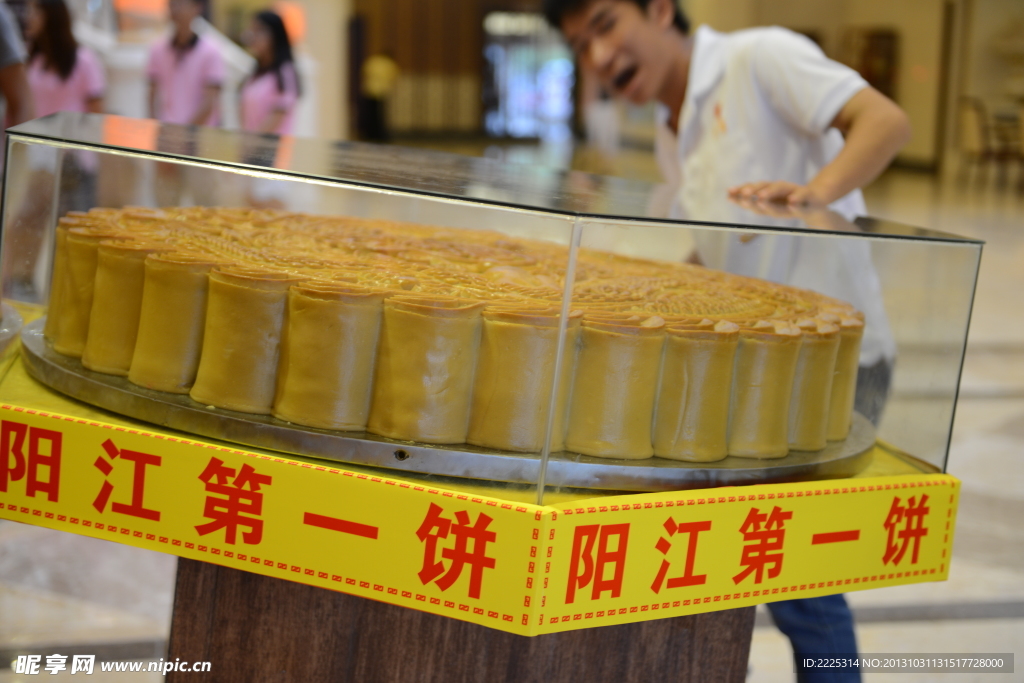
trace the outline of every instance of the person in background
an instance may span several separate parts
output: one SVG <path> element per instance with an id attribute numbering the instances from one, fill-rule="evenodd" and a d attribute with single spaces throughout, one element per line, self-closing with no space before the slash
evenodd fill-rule
<path id="1" fill-rule="evenodd" d="M 364 135 L 368 140 L 376 142 L 387 142 L 390 138 L 387 127 L 386 101 L 398 78 L 399 72 L 398 66 L 389 54 L 383 53 L 372 56 L 365 61 L 362 67 L 361 78 Z"/>
<path id="2" fill-rule="evenodd" d="M 35 118 L 34 108 L 25 72 L 26 52 L 20 37 L 17 24 L 5 2 L 0 2 L 0 105 L 6 104 L 5 115 L 5 128 Z M 2 167 L 4 149 L 0 149 L 0 169 Z"/>
<path id="3" fill-rule="evenodd" d="M 810 40 L 781 28 L 757 28 L 723 35 L 703 26 L 694 34 L 673 0 L 544 0 L 548 21 L 563 33 L 583 70 L 591 72 L 613 93 L 636 104 L 657 103 L 656 154 L 665 179 L 678 190 L 678 201 L 695 219 L 712 217 L 728 199 L 832 208 L 848 216 L 866 212 L 859 188 L 879 175 L 911 136 L 907 117 L 897 105 L 869 85 L 854 71 L 828 59 Z M 696 231 L 699 261 L 725 270 L 810 288 L 850 301 L 863 310 L 870 303 L 881 309 L 880 287 L 866 244 L 845 243 L 829 251 L 823 240 L 801 240 L 787 235 L 756 239 L 723 231 Z M 852 616 L 842 594 L 767 604 L 777 625 L 790 639 L 797 660 L 797 681 L 860 681 L 858 669 L 818 671 L 801 666 L 800 655 L 851 655 L 857 652 Z M 879 347 L 878 389 L 874 393 L 887 391 L 890 362 Z M 868 329 L 885 333 L 884 308 L 880 319 L 868 313 Z M 801 268 L 812 264 L 815 247 L 825 267 Z M 869 346 L 866 330 L 861 362 Z"/>
<path id="4" fill-rule="evenodd" d="M 288 135 L 292 133 L 294 121 L 294 110 L 301 93 L 301 85 L 295 66 L 290 41 L 281 17 L 272 11 L 262 11 L 255 15 L 248 29 L 243 36 L 244 45 L 256 61 L 256 69 L 242 84 L 240 98 L 240 117 L 243 131 Z"/>
<path id="5" fill-rule="evenodd" d="M 71 29 L 71 17 L 64 0 L 30 0 L 27 7 L 26 37 L 29 43 L 29 61 L 27 75 L 37 115 L 44 116 L 60 111 L 98 113 L 102 111 L 105 82 L 103 69 L 97 57 L 88 49 L 77 44 Z"/>
<path id="6" fill-rule="evenodd" d="M 27 76 L 37 116 L 46 116 L 60 111 L 102 113 L 105 82 L 103 67 L 94 52 L 78 44 L 72 32 L 72 20 L 65 0 L 28 0 L 25 33 L 28 42 L 29 56 Z M 92 152 L 77 150 L 60 156 L 60 190 L 58 202 L 58 216 L 70 210 L 87 210 L 93 206 L 96 193 L 98 159 Z M 43 187 L 52 186 L 53 181 L 45 171 L 35 178 L 32 190 L 41 192 Z M 46 202 L 50 195 L 45 191 L 39 201 Z"/>
<path id="7" fill-rule="evenodd" d="M 204 0 L 170 0 L 168 6 L 175 33 L 168 39 L 159 41 L 151 50 L 147 70 L 150 85 L 149 104 L 150 115 L 163 122 L 175 124 L 217 126 L 220 120 L 218 102 L 224 78 L 224 66 L 222 58 L 217 49 L 211 42 L 202 40 L 192 27 L 193 21 L 202 14 Z"/>
<path id="8" fill-rule="evenodd" d="M 193 23 L 203 13 L 204 0 L 169 0 L 168 7 L 174 31 L 170 38 L 159 41 L 151 49 L 147 71 L 150 83 L 149 96 L 150 116 L 164 123 L 194 126 L 216 126 L 220 123 L 219 100 L 225 74 L 223 59 L 213 43 L 200 37 L 193 29 Z M 156 162 L 155 198 L 160 206 L 178 206 L 190 202 L 202 205 L 218 204 L 220 187 L 215 180 L 217 174 L 207 169 Z M 173 131 L 161 129 L 157 143 L 163 151 L 190 156 L 197 154 L 197 132 L 183 137 Z"/>

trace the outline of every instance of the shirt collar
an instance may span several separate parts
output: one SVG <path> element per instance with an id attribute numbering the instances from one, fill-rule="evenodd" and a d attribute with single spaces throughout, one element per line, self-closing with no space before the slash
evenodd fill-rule
<path id="1" fill-rule="evenodd" d="M 687 109 L 696 106 L 701 99 L 706 96 L 722 77 L 724 69 L 725 35 L 703 25 L 695 31 L 688 76 L 688 85 L 677 123 L 677 130 L 682 131 Z M 659 102 L 655 107 L 656 124 L 667 128 L 670 114 L 668 107 Z"/>

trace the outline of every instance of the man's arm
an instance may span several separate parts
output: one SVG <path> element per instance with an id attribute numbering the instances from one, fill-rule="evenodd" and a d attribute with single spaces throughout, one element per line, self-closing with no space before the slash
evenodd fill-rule
<path id="1" fill-rule="evenodd" d="M 0 69 L 0 90 L 7 103 L 7 123 L 12 126 L 31 119 L 35 117 L 34 105 L 25 73 L 24 65 L 20 63 L 14 63 Z"/>
<path id="2" fill-rule="evenodd" d="M 262 133 L 275 133 L 281 125 L 284 119 L 287 114 L 287 110 L 283 109 L 275 109 L 268 113 L 264 120 L 261 124 L 259 132 Z"/>
<path id="3" fill-rule="evenodd" d="M 203 125 L 213 111 L 221 90 L 221 85 L 208 85 L 204 87 L 202 103 L 193 119 L 189 123 L 192 125 Z"/>
<path id="4" fill-rule="evenodd" d="M 898 152 L 910 139 L 911 131 L 907 116 L 897 105 L 872 87 L 866 87 L 850 98 L 831 123 L 831 127 L 838 129 L 846 138 L 842 151 L 805 186 L 783 181 L 749 183 L 729 189 L 729 196 L 764 201 L 782 201 L 796 205 L 826 205 L 871 182 L 886 168 Z"/>

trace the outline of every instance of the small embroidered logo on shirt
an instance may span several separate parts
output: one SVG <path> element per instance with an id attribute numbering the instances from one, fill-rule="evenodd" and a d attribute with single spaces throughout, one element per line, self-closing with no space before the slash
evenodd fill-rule
<path id="1" fill-rule="evenodd" d="M 720 102 L 716 102 L 713 110 L 713 114 L 715 121 L 715 132 L 720 135 L 727 132 L 727 126 L 723 116 L 722 115 L 722 107 Z"/>

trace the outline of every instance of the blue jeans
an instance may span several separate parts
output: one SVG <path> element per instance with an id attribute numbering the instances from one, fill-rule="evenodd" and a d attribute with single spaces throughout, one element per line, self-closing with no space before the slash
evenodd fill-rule
<path id="1" fill-rule="evenodd" d="M 854 656 L 858 652 L 852 614 L 842 594 L 769 603 L 767 606 L 777 627 L 790 639 L 797 664 L 797 683 L 860 683 L 861 679 L 859 669 L 825 669 L 803 668 L 800 663 L 803 656 Z"/>

